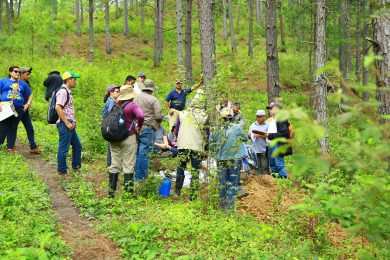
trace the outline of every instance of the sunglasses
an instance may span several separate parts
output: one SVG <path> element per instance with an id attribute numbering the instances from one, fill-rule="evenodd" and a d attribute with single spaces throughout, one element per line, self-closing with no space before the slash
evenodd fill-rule
<path id="1" fill-rule="evenodd" d="M 13 70 L 13 72 L 17 73 L 21 73 L 20 72 L 19 70 Z"/>
<path id="2" fill-rule="evenodd" d="M 119 93 L 121 92 L 119 90 L 116 90 L 112 92 Z"/>

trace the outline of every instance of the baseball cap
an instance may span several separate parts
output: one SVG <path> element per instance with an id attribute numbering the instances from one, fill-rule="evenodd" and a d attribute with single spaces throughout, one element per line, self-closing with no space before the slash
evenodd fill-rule
<path id="1" fill-rule="evenodd" d="M 264 110 L 257 110 L 256 115 L 257 116 L 266 116 L 266 114 Z"/>
<path id="2" fill-rule="evenodd" d="M 138 75 L 138 77 L 145 77 L 146 79 L 146 74 L 144 72 L 140 72 Z"/>
<path id="3" fill-rule="evenodd" d="M 80 75 L 75 73 L 71 71 L 67 71 L 62 74 L 62 79 L 65 80 L 69 78 L 80 78 Z"/>
<path id="4" fill-rule="evenodd" d="M 178 79 L 176 80 L 176 84 L 181 83 L 183 83 L 182 80 Z"/>
<path id="5" fill-rule="evenodd" d="M 271 102 L 266 108 L 266 109 L 270 109 L 274 107 L 282 108 L 282 104 L 277 102 Z"/>
<path id="6" fill-rule="evenodd" d="M 117 86 L 112 85 L 110 86 L 106 89 L 106 93 L 108 94 L 113 91 L 113 90 L 117 88 L 118 89 L 120 88 Z"/>
<path id="7" fill-rule="evenodd" d="M 22 74 L 27 72 L 31 73 L 32 69 L 32 67 L 21 67 L 20 70 Z"/>

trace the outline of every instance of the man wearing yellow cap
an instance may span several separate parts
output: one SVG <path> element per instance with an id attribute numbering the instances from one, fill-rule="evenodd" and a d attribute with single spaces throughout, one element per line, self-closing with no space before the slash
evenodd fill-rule
<path id="1" fill-rule="evenodd" d="M 76 125 L 75 112 L 72 93 L 71 91 L 76 85 L 76 79 L 81 76 L 71 71 L 66 71 L 62 76 L 63 84 L 56 94 L 56 108 L 55 108 L 59 118 L 56 124 L 58 130 L 59 136 L 59 141 L 57 157 L 58 167 L 57 169 L 59 174 L 66 174 L 67 172 L 66 156 L 69 149 L 70 145 L 72 145 L 72 168 L 76 170 L 80 169 L 81 165 L 81 156 L 82 146 L 76 131 Z"/>

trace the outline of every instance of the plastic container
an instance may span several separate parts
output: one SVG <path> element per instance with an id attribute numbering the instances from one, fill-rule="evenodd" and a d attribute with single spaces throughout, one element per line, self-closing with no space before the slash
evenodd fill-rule
<path id="1" fill-rule="evenodd" d="M 171 182 L 170 178 L 164 178 L 158 190 L 160 195 L 164 197 L 168 197 L 170 196 Z"/>

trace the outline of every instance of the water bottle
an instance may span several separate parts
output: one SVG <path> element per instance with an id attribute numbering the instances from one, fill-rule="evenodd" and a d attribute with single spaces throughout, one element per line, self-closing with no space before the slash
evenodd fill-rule
<path id="1" fill-rule="evenodd" d="M 170 178 L 164 178 L 158 190 L 160 195 L 164 197 L 168 197 L 170 196 L 171 182 Z"/>

